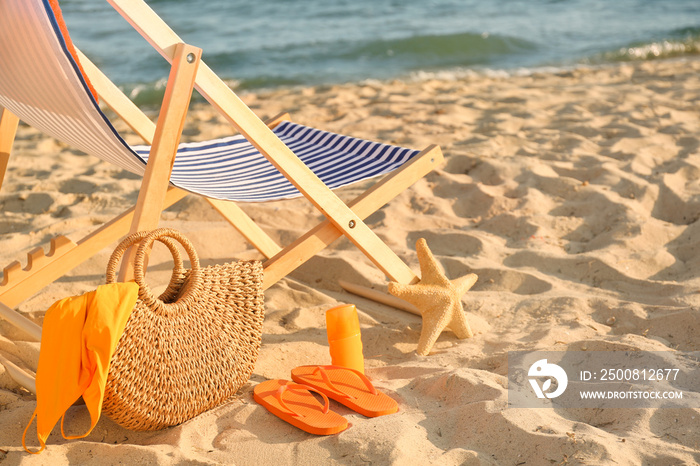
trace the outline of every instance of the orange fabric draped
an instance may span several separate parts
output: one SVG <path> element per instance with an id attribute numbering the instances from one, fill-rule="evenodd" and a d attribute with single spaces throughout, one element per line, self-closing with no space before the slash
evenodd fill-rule
<path id="1" fill-rule="evenodd" d="M 37 406 L 24 432 L 22 443 L 25 450 L 31 453 L 38 453 L 44 450 L 48 436 L 57 422 L 61 418 L 61 431 L 65 439 L 83 438 L 92 431 L 100 416 L 110 360 L 138 297 L 138 286 L 134 281 L 126 283 L 116 283 L 99 286 L 96 290 L 76 297 L 70 297 L 57 301 L 47 310 L 43 324 L 41 347 L 36 379 Z M 82 395 L 91 418 L 91 428 L 83 435 L 68 437 L 63 430 L 63 416 L 66 411 Z M 26 432 L 36 416 L 37 422 L 37 434 L 41 448 L 36 452 L 29 451 L 25 442 Z"/>

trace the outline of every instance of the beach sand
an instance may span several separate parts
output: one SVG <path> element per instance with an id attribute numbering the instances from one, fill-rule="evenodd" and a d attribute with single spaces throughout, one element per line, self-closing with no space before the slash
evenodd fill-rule
<path id="1" fill-rule="evenodd" d="M 653 62 L 507 76 L 475 75 L 268 91 L 241 96 L 262 118 L 288 110 L 295 121 L 350 135 L 417 148 L 436 142 L 444 149 L 446 163 L 367 219 L 368 224 L 418 273 L 415 240 L 424 237 L 450 279 L 474 272 L 480 279 L 462 300 L 475 337 L 461 341 L 445 330 L 427 357 L 414 353 L 422 325 L 420 317 L 349 294 L 338 287 L 338 278 L 369 286 L 386 286 L 386 278 L 348 240 L 341 239 L 266 292 L 266 315 L 259 359 L 249 383 L 229 402 L 179 426 L 156 432 L 128 432 L 104 416 L 86 440 L 64 441 L 57 425 L 43 454 L 31 457 L 21 449 L 21 434 L 35 407 L 35 397 L 18 387 L 0 366 L 0 464 L 327 464 L 558 465 L 563 464 L 676 465 L 700 463 L 700 409 L 521 409 L 508 407 L 508 351 L 572 351 L 597 350 L 700 351 L 700 60 Z M 60 233 L 76 239 L 134 203 L 140 180 L 21 125 L 0 198 L 0 264 L 7 265 Z M 290 370 L 298 365 L 330 363 L 323 312 L 342 302 L 358 305 L 367 371 L 374 384 L 399 402 L 398 414 L 368 419 L 332 401 L 331 408 L 347 418 L 352 427 L 336 436 L 316 437 L 284 423 L 252 400 L 252 388 L 264 379 L 289 378 Z M 163 214 L 161 225 L 180 229 L 193 241 L 204 264 L 261 257 L 202 200 L 190 196 Z M 104 281 L 104 269 L 112 248 L 107 248 L 17 308 L 38 323 L 54 300 L 92 290 Z M 305 200 L 242 206 L 278 241 L 288 243 L 320 218 Z M 0 322 L 0 353 L 26 369 L 35 371 L 40 347 L 6 322 Z M 229 134 L 230 128 L 211 109 L 197 104 L 190 114 L 185 139 L 196 140 Z M 156 248 L 148 277 L 151 284 L 166 283 L 170 265 L 167 255 Z M 65 423 L 75 433 L 90 423 L 84 407 L 72 407 Z M 365 184 L 340 190 L 341 198 L 353 197 Z"/>

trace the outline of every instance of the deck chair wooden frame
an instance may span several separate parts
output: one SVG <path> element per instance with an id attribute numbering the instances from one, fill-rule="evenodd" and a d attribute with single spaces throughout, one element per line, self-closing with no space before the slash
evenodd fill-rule
<path id="1" fill-rule="evenodd" d="M 402 283 L 416 283 L 419 277 L 364 223 L 364 219 L 443 162 L 439 146 L 431 145 L 398 169 L 383 178 L 362 194 L 345 205 L 270 129 L 288 115 L 282 115 L 266 123 L 261 120 L 242 101 L 201 59 L 202 50 L 183 42 L 167 24 L 142 0 L 107 0 L 172 66 L 158 120 L 155 125 L 83 54 L 77 51 L 83 68 L 103 102 L 109 107 L 152 147 L 136 205 L 76 243 L 62 236 L 52 239 L 49 253 L 38 247 L 29 253 L 27 267 L 16 261 L 4 269 L 3 280 L 0 284 L 0 314 L 36 337 L 40 336 L 40 329 L 14 311 L 14 307 L 127 233 L 156 228 L 162 211 L 189 193 L 168 184 L 192 93 L 195 88 L 243 135 L 322 213 L 325 219 L 291 244 L 281 247 L 233 202 L 207 198 L 208 202 L 264 256 L 264 289 L 268 288 L 344 234 L 391 280 Z M 6 109 L 0 109 L 0 186 L 7 165 L 19 118 Z M 128 279 L 128 268 L 124 268 L 119 278 Z"/>

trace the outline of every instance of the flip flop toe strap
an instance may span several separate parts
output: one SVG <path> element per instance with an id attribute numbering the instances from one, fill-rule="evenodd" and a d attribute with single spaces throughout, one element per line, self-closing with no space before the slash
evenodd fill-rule
<path id="1" fill-rule="evenodd" d="M 331 365 L 326 366 L 316 366 L 312 374 L 319 373 L 324 382 L 328 385 L 328 387 L 338 395 L 347 398 L 357 399 L 356 398 L 338 389 L 332 382 L 327 374 L 326 370 L 341 369 L 349 371 L 355 374 L 364 384 L 371 394 L 376 396 L 378 393 L 376 389 L 368 378 L 361 372 L 355 369 Z"/>
<path id="2" fill-rule="evenodd" d="M 283 398 L 283 394 L 288 390 L 305 391 L 312 391 L 317 393 L 323 397 L 324 401 L 323 414 L 327 414 L 329 411 L 329 400 L 327 396 L 314 388 L 303 384 L 287 384 L 279 386 L 274 395 L 282 408 L 289 412 L 289 414 L 298 417 L 305 417 L 304 415 L 295 411 L 287 405 Z"/>

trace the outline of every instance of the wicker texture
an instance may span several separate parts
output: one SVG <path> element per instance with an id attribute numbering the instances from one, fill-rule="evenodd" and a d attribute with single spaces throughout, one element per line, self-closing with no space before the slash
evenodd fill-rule
<path id="1" fill-rule="evenodd" d="M 115 282 L 117 269 L 124 253 L 130 246 L 139 243 L 134 268 L 135 279 L 139 287 L 139 298 L 111 360 L 102 411 L 120 425 L 133 430 L 156 430 L 181 423 L 227 400 L 249 379 L 258 356 L 264 313 L 264 301 L 262 287 L 262 266 L 260 261 L 244 261 L 200 268 L 197 255 L 190 242 L 176 230 L 159 229 L 151 232 L 140 232 L 126 238 L 113 253 L 107 268 L 107 283 Z M 146 254 L 155 240 L 165 244 L 174 256 L 174 269 L 169 285 L 161 296 L 155 297 L 144 279 Z M 191 270 L 186 270 L 174 239 L 179 242 L 190 257 Z"/>

